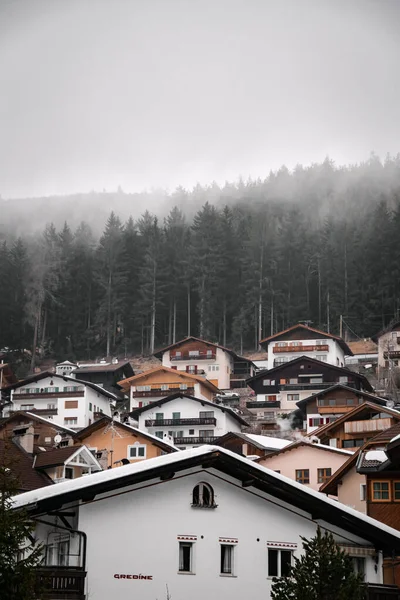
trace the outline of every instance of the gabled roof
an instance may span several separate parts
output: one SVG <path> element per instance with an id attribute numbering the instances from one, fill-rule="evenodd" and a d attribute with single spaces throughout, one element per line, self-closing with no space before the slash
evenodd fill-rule
<path id="1" fill-rule="evenodd" d="M 321 444 L 303 440 L 299 440 L 294 442 L 291 442 L 287 445 L 273 454 L 270 454 L 257 460 L 262 460 L 270 458 L 296 449 L 300 447 L 305 447 L 328 452 L 334 453 L 338 453 L 349 456 L 354 454 L 352 451 L 336 448 Z"/>
<path id="2" fill-rule="evenodd" d="M 369 393 L 355 389 L 343 384 L 337 384 L 328 388 L 321 390 L 310 396 L 296 403 L 299 408 L 303 410 L 309 402 L 318 398 L 322 397 L 327 394 L 335 390 L 342 389 L 355 394 L 358 396 L 361 396 L 375 403 L 386 407 L 386 399 L 384 399 Z"/>
<path id="3" fill-rule="evenodd" d="M 386 333 L 394 330 L 395 328 L 400 327 L 400 320 L 393 319 L 390 323 L 376 334 L 370 338 L 375 342 L 378 343 L 379 338 Z"/>
<path id="4" fill-rule="evenodd" d="M 109 398 L 109 399 L 116 400 L 118 399 L 116 395 L 110 392 L 104 388 L 94 383 L 78 379 L 77 378 L 65 375 L 60 375 L 56 373 L 48 371 L 44 371 L 30 376 L 16 383 L 6 386 L 3 390 L 13 390 L 24 386 L 41 380 L 47 378 L 57 379 L 61 379 L 66 382 L 78 383 L 84 385 Z"/>
<path id="5" fill-rule="evenodd" d="M 337 496 L 338 492 L 337 488 L 339 482 L 356 464 L 360 452 L 359 448 L 353 455 L 349 457 L 347 461 L 341 465 L 325 483 L 320 486 L 319 491 L 323 493 Z"/>
<path id="6" fill-rule="evenodd" d="M 400 532 L 376 520 L 308 488 L 303 485 L 221 447 L 211 446 L 203 446 L 198 448 L 179 452 L 104 471 L 13 497 L 13 505 L 15 509 L 25 507 L 31 515 L 42 514 L 68 503 L 83 500 L 90 502 L 98 495 L 156 479 L 160 481 L 168 474 L 168 485 L 173 482 L 176 474 L 196 468 L 206 471 L 218 471 L 247 485 L 242 491 L 254 489 L 277 500 L 285 511 L 285 505 L 292 506 L 303 512 L 304 517 L 314 521 L 322 521 L 365 539 L 372 545 L 390 555 L 394 552 L 400 552 Z"/>
<path id="7" fill-rule="evenodd" d="M 290 361 L 277 366 L 271 369 L 258 372 L 252 377 L 246 380 L 247 385 L 252 382 L 265 377 L 271 378 L 271 376 L 285 369 L 290 365 L 294 365 L 305 361 L 314 363 L 317 366 L 331 369 L 347 376 L 358 379 L 363 382 L 365 388 L 374 391 L 368 380 L 365 376 L 350 370 L 344 367 L 340 367 L 303 355 Z"/>
<path id="8" fill-rule="evenodd" d="M 11 440 L 6 440 L 0 439 L 0 465 L 5 466 L 9 465 L 18 481 L 19 490 L 23 492 L 52 485 L 53 481 L 45 474 L 40 473 L 33 468 L 33 464 L 34 458 L 16 443 Z"/>
<path id="9" fill-rule="evenodd" d="M 161 360 L 163 353 L 174 348 L 177 348 L 183 344 L 189 341 L 194 341 L 204 343 L 213 347 L 221 349 L 230 354 L 235 360 L 247 362 L 253 364 L 251 360 L 237 354 L 232 350 L 221 345 L 204 340 L 193 336 L 190 336 L 175 343 L 158 350 L 153 355 Z"/>
<path id="10" fill-rule="evenodd" d="M 348 420 L 352 420 L 354 417 L 368 409 L 375 410 L 377 414 L 383 412 L 400 421 L 400 412 L 387 406 L 383 407 L 370 401 L 365 402 L 360 404 L 334 421 L 330 422 L 307 434 L 306 438 L 314 436 L 320 437 Z"/>
<path id="11" fill-rule="evenodd" d="M 62 465 L 76 456 L 83 453 L 90 454 L 90 461 L 94 464 L 91 466 L 96 466 L 98 470 L 102 470 L 102 468 L 95 457 L 91 454 L 87 447 L 83 445 L 79 446 L 68 446 L 56 449 L 48 450 L 41 452 L 36 455 L 35 468 L 38 469 L 45 469 L 56 466 Z"/>
<path id="12" fill-rule="evenodd" d="M 224 444 L 234 439 L 239 439 L 251 445 L 260 450 L 267 451 L 273 451 L 276 453 L 277 450 L 291 444 L 291 441 L 273 437 L 260 435 L 249 434 L 238 432 L 229 432 L 217 439 L 216 445 L 224 447 Z"/>
<path id="13" fill-rule="evenodd" d="M 336 341 L 341 347 L 346 355 L 351 356 L 353 355 L 352 351 L 344 340 L 338 336 L 298 323 L 284 330 L 260 340 L 260 345 L 267 345 L 271 342 L 279 339 L 283 335 L 296 330 L 302 330 L 306 332 L 317 333 L 315 334 L 321 335 L 325 338 L 332 339 Z"/>
<path id="14" fill-rule="evenodd" d="M 115 372 L 123 368 L 124 368 L 128 371 L 130 371 L 132 375 L 134 375 L 134 371 L 130 362 L 127 361 L 122 363 L 114 363 L 108 364 L 94 363 L 91 365 L 86 364 L 81 366 L 78 365 L 76 369 L 72 372 L 79 374 L 80 373 L 105 372 Z"/>
<path id="15" fill-rule="evenodd" d="M 118 383 L 119 386 L 126 389 L 133 385 L 141 379 L 158 372 L 172 373 L 178 377 L 191 379 L 193 382 L 200 383 L 204 385 L 214 393 L 218 393 L 220 391 L 215 385 L 205 378 L 199 375 L 190 374 L 185 371 L 181 371 L 164 366 L 160 365 L 152 369 L 150 369 L 138 374 L 120 381 Z"/>
<path id="16" fill-rule="evenodd" d="M 132 436 L 139 436 L 146 439 L 154 445 L 166 452 L 173 452 L 178 451 L 178 448 L 167 442 L 142 430 L 140 430 L 126 423 L 122 423 L 118 421 L 114 420 L 114 426 L 122 429 L 132 434 Z M 74 438 L 82 441 L 98 430 L 109 425 L 112 421 L 111 417 L 105 415 L 85 428 L 75 433 Z"/>
<path id="17" fill-rule="evenodd" d="M 29 420 L 34 421 L 52 426 L 56 430 L 67 433 L 72 435 L 76 432 L 69 428 L 60 425 L 49 419 L 43 417 L 34 413 L 27 411 L 16 411 L 10 416 L 0 422 L 0 429 L 10 422 L 21 418 L 21 416 L 25 416 L 29 418 Z"/>
<path id="18" fill-rule="evenodd" d="M 373 355 L 378 354 L 378 346 L 373 340 L 369 338 L 370 339 L 361 339 L 356 341 L 350 342 L 348 344 L 354 355 L 362 355 L 369 354 Z"/>
<path id="19" fill-rule="evenodd" d="M 215 410 L 219 410 L 224 413 L 225 412 L 235 419 L 241 424 L 248 427 L 248 423 L 236 412 L 231 408 L 202 399 L 200 399 L 190 395 L 182 393 L 175 393 L 156 401 L 154 401 L 147 405 L 133 410 L 130 414 L 136 419 L 141 414 L 147 411 L 154 411 L 154 407 L 160 407 L 165 404 L 178 398 L 191 400 L 197 402 L 203 406 L 209 407 Z"/>

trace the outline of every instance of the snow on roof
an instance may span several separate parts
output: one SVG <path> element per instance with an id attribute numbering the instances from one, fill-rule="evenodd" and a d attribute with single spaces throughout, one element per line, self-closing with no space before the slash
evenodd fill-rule
<path id="1" fill-rule="evenodd" d="M 75 479 L 62 482 L 55 485 L 37 489 L 14 496 L 13 503 L 14 509 L 30 505 L 43 500 L 61 495 L 75 490 L 89 488 L 93 485 L 146 471 L 156 467 L 168 466 L 186 459 L 211 454 L 215 452 L 226 455 L 247 466 L 249 465 L 248 457 L 243 457 L 225 448 L 209 445 L 199 447 L 148 459 L 140 462 L 98 472 Z M 400 540 L 400 532 L 356 510 L 328 497 L 324 494 L 306 487 L 306 486 L 261 465 L 255 462 L 251 462 L 252 468 L 264 473 L 296 489 L 325 504 L 337 508 L 361 521 L 371 525 Z"/>
<path id="2" fill-rule="evenodd" d="M 388 460 L 388 458 L 384 450 L 371 450 L 367 451 L 364 458 L 368 461 L 377 461 L 382 463 Z"/>
<path id="3" fill-rule="evenodd" d="M 391 443 L 400 439 L 400 434 L 397 435 L 390 440 L 390 444 Z"/>
<path id="4" fill-rule="evenodd" d="M 47 419 L 35 413 L 29 412 L 25 412 L 26 415 L 39 420 L 53 426 L 53 427 L 61 429 L 67 431 L 68 433 L 75 434 L 75 431 L 69 428 L 59 424 L 50 419 Z"/>
<path id="5" fill-rule="evenodd" d="M 340 454 L 344 454 L 353 455 L 354 451 L 342 449 L 343 448 L 338 448 L 331 446 L 323 444 L 317 443 L 313 444 L 310 445 L 312 445 L 318 448 L 318 447 L 322 449 L 328 450 L 340 453 Z"/>
<path id="6" fill-rule="evenodd" d="M 122 423 L 123 426 L 132 430 L 132 432 L 136 434 L 137 435 L 143 435 L 153 440 L 158 443 L 162 442 L 163 443 L 178 451 L 180 451 L 177 447 L 166 438 L 160 438 L 146 431 L 141 430 L 132 426 L 127 423 Z"/>
<path id="7" fill-rule="evenodd" d="M 261 435 L 245 433 L 244 435 L 249 438 L 253 440 L 266 448 L 281 449 L 287 446 L 292 443 L 292 441 L 279 438 Z"/>

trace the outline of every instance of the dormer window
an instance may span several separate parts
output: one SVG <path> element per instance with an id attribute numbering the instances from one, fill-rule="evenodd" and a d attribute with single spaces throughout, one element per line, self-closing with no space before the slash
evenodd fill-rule
<path id="1" fill-rule="evenodd" d="M 217 504 L 216 506 L 214 499 L 214 492 L 212 486 L 206 483 L 202 482 L 193 488 L 192 497 L 192 507 L 211 508 L 216 508 Z"/>

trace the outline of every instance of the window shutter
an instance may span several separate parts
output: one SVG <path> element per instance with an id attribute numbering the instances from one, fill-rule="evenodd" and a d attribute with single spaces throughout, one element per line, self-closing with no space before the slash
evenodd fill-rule
<path id="1" fill-rule="evenodd" d="M 322 418 L 320 418 L 319 423 L 321 425 L 325 424 L 324 423 L 324 419 Z"/>
<path id="2" fill-rule="evenodd" d="M 189 367 L 187 364 L 186 369 L 187 374 L 189 371 Z"/>
<path id="3" fill-rule="evenodd" d="M 171 367 L 173 370 L 177 370 L 177 366 L 176 365 Z"/>
<path id="4" fill-rule="evenodd" d="M 312 427 L 313 425 L 313 419 L 311 418 L 309 418 L 309 427 Z"/>
<path id="5" fill-rule="evenodd" d="M 195 364 L 194 369 L 195 374 L 197 374 L 197 364 L 196 366 Z"/>

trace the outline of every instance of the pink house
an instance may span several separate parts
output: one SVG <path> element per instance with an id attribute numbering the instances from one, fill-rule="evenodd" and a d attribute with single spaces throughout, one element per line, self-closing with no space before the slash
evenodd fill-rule
<path id="1" fill-rule="evenodd" d="M 353 452 L 328 446 L 308 442 L 303 440 L 295 442 L 272 454 L 268 455 L 256 461 L 261 465 L 277 472 L 307 486 L 312 489 L 318 491 L 322 484 L 326 482 L 353 454 Z"/>

